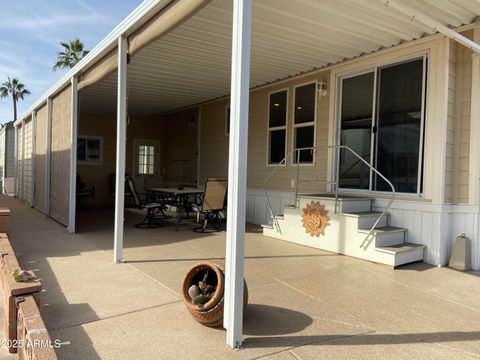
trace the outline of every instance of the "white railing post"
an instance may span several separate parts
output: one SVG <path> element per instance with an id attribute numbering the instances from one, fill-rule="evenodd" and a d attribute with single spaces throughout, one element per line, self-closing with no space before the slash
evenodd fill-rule
<path id="1" fill-rule="evenodd" d="M 125 36 L 118 37 L 118 67 L 117 100 L 117 134 L 116 157 L 115 204 L 114 239 L 114 262 L 118 263 L 123 262 L 123 248 L 124 226 L 124 201 L 126 146 L 127 90 L 127 40 Z"/>
<path id="2" fill-rule="evenodd" d="M 77 78 L 75 75 L 71 80 L 71 120 L 70 143 L 70 182 L 69 205 L 69 215 L 68 232 L 72 234 L 75 233 L 76 203 L 76 179 L 77 157 L 77 142 L 78 120 L 78 101 Z"/>
<path id="3" fill-rule="evenodd" d="M 230 117 L 231 121 L 230 132 L 228 181 L 229 181 L 227 221 L 226 266 L 224 325 L 227 331 L 227 344 L 235 349 L 242 345 L 243 325 L 244 258 L 246 204 L 246 183 L 248 144 L 249 83 L 250 71 L 251 5 L 251 0 L 233 0 L 233 9 L 232 53 L 231 82 L 231 96 Z"/>

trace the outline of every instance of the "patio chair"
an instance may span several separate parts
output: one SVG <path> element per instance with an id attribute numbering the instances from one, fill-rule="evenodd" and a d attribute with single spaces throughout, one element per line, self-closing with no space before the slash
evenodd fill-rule
<path id="1" fill-rule="evenodd" d="M 134 226 L 137 228 L 157 228 L 163 226 L 163 225 L 157 215 L 160 213 L 166 218 L 164 211 L 167 207 L 162 202 L 158 202 L 142 201 L 141 200 L 135 188 L 134 182 L 130 177 L 126 177 L 126 181 L 136 207 L 145 210 L 146 214 L 143 220 L 139 223 Z"/>
<path id="2" fill-rule="evenodd" d="M 94 197 L 95 195 L 95 187 L 92 185 L 88 185 L 83 182 L 78 172 L 77 171 L 76 178 L 76 192 L 77 206 L 81 208 L 83 208 L 82 198 L 89 197 Z"/>
<path id="3" fill-rule="evenodd" d="M 192 208 L 197 214 L 197 222 L 199 222 L 200 215 L 203 214 L 203 224 L 192 230 L 196 232 L 210 232 L 219 230 L 224 222 L 225 200 L 227 192 L 227 179 L 208 179 L 205 185 L 205 189 L 202 203 L 200 205 L 192 204 Z"/>

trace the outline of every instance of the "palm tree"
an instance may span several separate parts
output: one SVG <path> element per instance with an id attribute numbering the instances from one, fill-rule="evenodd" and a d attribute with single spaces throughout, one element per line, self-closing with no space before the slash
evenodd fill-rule
<path id="1" fill-rule="evenodd" d="M 23 100 L 25 95 L 31 94 L 29 90 L 25 88 L 24 84 L 20 83 L 18 79 L 14 77 L 15 78 L 11 78 L 8 75 L 7 81 L 4 82 L 0 88 L 0 98 L 5 98 L 12 95 L 13 102 L 14 116 L 14 121 L 18 120 L 17 119 L 17 104 L 18 100 Z"/>
<path id="2" fill-rule="evenodd" d="M 62 52 L 58 52 L 58 56 L 57 61 L 53 67 L 54 71 L 58 69 L 68 68 L 72 68 L 85 56 L 90 52 L 84 49 L 84 44 L 78 38 L 68 42 L 70 43 L 62 42 L 59 44 L 64 48 Z"/>

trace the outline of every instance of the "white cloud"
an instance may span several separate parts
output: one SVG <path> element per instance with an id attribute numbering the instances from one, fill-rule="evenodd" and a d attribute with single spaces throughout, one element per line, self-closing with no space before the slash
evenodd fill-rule
<path id="1" fill-rule="evenodd" d="M 59 27 L 70 26 L 74 26 L 83 24 L 96 23 L 103 18 L 94 15 L 89 15 L 73 16 L 63 14 L 65 15 L 56 15 L 51 17 L 41 18 L 43 17 L 21 18 L 9 18 L 0 22 L 0 28 L 7 28 L 11 30 L 18 29 L 24 31 L 28 30 L 41 31 L 47 29 L 55 29 Z"/>

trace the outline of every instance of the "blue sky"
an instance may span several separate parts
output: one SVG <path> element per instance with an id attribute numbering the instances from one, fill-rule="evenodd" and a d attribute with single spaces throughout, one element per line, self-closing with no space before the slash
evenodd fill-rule
<path id="1" fill-rule="evenodd" d="M 33 93 L 18 104 L 19 116 L 67 71 L 52 71 L 52 67 L 56 60 L 57 52 L 61 50 L 59 42 L 72 40 L 78 37 L 83 41 L 87 49 L 91 49 L 136 7 L 143 1 L 141 0 L 0 0 L 0 83 L 4 82 L 8 75 L 17 77 Z M 13 107 L 11 99 L 0 99 L 0 124 L 13 119 Z"/>

